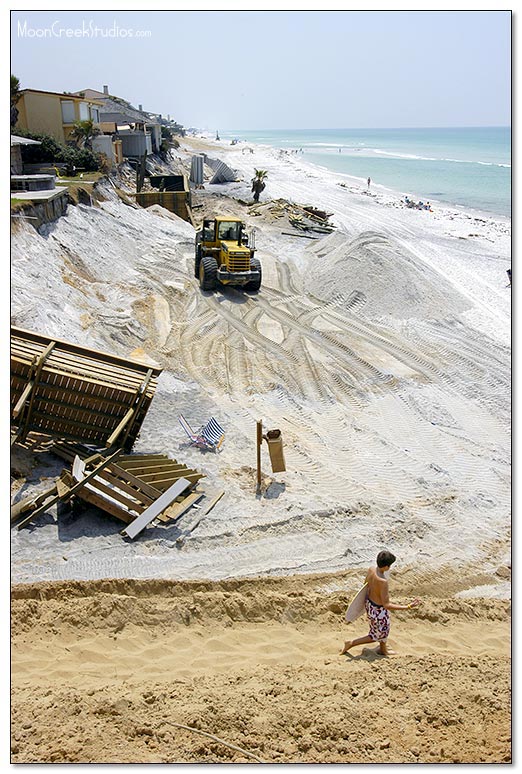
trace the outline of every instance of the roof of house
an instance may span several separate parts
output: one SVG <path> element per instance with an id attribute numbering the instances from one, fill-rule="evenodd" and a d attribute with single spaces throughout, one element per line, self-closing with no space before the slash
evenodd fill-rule
<path id="1" fill-rule="evenodd" d="M 94 104 L 102 104 L 99 100 L 90 98 L 80 97 L 78 93 L 55 92 L 28 88 L 19 91 L 20 95 L 27 93 L 45 94 L 74 100 L 79 101 L 87 101 Z"/>
<path id="2" fill-rule="evenodd" d="M 101 95 L 98 100 L 102 105 L 100 112 L 100 119 L 104 122 L 127 123 L 154 123 L 146 112 L 138 110 L 127 101 L 122 98 L 109 95 Z M 86 89 L 85 92 L 97 90 Z M 84 92 L 76 92 L 77 95 Z"/>

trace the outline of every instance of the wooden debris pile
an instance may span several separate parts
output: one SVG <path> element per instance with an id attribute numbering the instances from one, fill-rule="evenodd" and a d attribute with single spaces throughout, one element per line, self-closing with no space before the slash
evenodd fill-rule
<path id="1" fill-rule="evenodd" d="M 71 463 L 71 470 L 64 469 L 60 477 L 52 487 L 34 498 L 27 498 L 12 509 L 12 522 L 20 529 L 26 526 L 38 515 L 60 501 L 76 506 L 78 501 L 96 506 L 125 524 L 120 534 L 133 539 L 148 526 L 170 525 L 200 501 L 206 497 L 201 517 L 210 511 L 225 492 L 212 496 L 199 484 L 203 474 L 162 454 L 123 454 L 120 449 L 105 457 L 106 450 L 99 450 L 80 444 L 58 442 L 50 449 L 54 454 Z"/>
<path id="2" fill-rule="evenodd" d="M 23 442 L 35 432 L 54 439 L 60 438 L 109 447 L 116 445 L 129 451 L 136 439 L 154 394 L 161 369 L 17 328 L 11 328 L 11 424 L 14 429 L 13 442 Z"/>
<path id="3" fill-rule="evenodd" d="M 278 199 L 268 202 L 255 205 L 250 208 L 250 215 L 264 215 L 268 220 L 273 221 L 282 220 L 284 225 L 291 227 L 300 232 L 326 234 L 331 233 L 336 227 L 328 221 L 332 214 L 308 204 L 304 205 L 291 203 L 283 199 Z"/>
<path id="4" fill-rule="evenodd" d="M 207 494 L 198 484 L 203 474 L 161 454 L 134 455 L 130 453 L 154 394 L 161 369 L 19 329 L 11 328 L 11 444 L 28 447 L 33 443 L 51 443 L 49 450 L 72 464 L 71 470 L 65 470 L 50 488 L 15 504 L 11 510 L 11 521 L 21 528 L 59 502 L 71 503 L 81 500 L 96 506 L 125 523 L 122 533 L 132 539 L 153 522 L 168 524 L 178 518 Z"/>

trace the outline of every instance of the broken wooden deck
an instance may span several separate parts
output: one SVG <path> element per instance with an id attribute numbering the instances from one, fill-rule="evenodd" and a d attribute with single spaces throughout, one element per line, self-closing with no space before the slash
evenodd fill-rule
<path id="1" fill-rule="evenodd" d="M 205 494 L 204 490 L 195 488 L 204 474 L 162 454 L 120 454 L 117 459 L 105 466 L 87 483 L 77 491 L 77 497 L 103 510 L 129 525 L 145 514 L 151 518 L 148 522 L 142 518 L 143 528 L 154 520 L 167 524 L 178 518 Z M 52 451 L 73 465 L 72 471 L 61 475 L 62 486 L 74 486 L 103 460 L 102 455 L 93 454 L 91 449 L 83 445 L 67 443 L 56 443 Z M 181 481 L 186 483 L 178 492 L 175 486 Z"/>
<path id="2" fill-rule="evenodd" d="M 17 328 L 11 328 L 11 394 L 12 424 L 15 429 L 14 441 L 24 442 L 32 432 L 50 437 L 83 442 L 105 447 L 118 446 L 129 452 L 136 439 L 154 394 L 161 369 Z"/>

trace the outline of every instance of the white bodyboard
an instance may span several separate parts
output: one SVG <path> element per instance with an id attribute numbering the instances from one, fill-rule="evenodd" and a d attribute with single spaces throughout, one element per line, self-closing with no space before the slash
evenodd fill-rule
<path id="1" fill-rule="evenodd" d="M 365 602 L 367 594 L 367 583 L 362 586 L 362 587 L 357 593 L 352 600 L 346 611 L 345 616 L 346 621 L 349 623 L 353 622 L 365 612 Z"/>

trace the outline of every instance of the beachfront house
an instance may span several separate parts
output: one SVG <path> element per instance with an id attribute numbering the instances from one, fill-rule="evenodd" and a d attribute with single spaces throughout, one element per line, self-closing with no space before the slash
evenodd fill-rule
<path id="1" fill-rule="evenodd" d="M 20 96 L 17 102 L 18 116 L 16 127 L 33 133 L 49 135 L 64 145 L 68 143 L 76 121 L 92 120 L 95 126 L 99 128 L 101 103 L 95 99 L 63 92 L 51 92 L 33 89 L 25 89 L 20 92 Z"/>
<path id="2" fill-rule="evenodd" d="M 75 94 L 83 94 L 85 98 L 94 99 L 101 103 L 100 112 L 100 127 L 103 134 L 109 134 L 114 138 L 121 140 L 123 156 L 127 158 L 139 158 L 145 153 L 159 153 L 161 144 L 161 125 L 157 120 L 142 110 L 142 105 L 137 109 L 124 99 L 109 94 L 108 86 L 103 86 L 103 92 L 92 89 L 85 89 Z"/>

